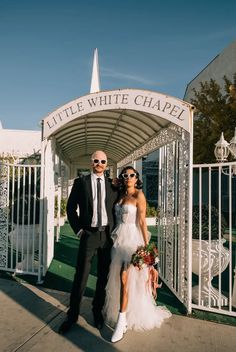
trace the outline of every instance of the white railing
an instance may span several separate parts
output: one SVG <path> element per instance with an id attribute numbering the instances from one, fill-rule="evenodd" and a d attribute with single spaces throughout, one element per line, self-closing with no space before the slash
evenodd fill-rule
<path id="1" fill-rule="evenodd" d="M 209 164 L 193 165 L 193 197 L 192 262 L 193 280 L 192 295 L 192 308 L 210 311 L 233 316 L 236 316 L 236 176 L 234 171 L 236 163 L 225 163 L 221 164 Z"/>
<path id="2" fill-rule="evenodd" d="M 40 175 L 41 165 L 15 165 L 3 163 L 0 166 L 0 197 L 1 201 L 0 224 L 0 269 L 17 273 L 34 275 L 38 276 L 38 281 L 41 281 L 42 242 L 42 228 L 40 224 L 42 220 L 42 202 L 40 199 Z"/>
<path id="3" fill-rule="evenodd" d="M 192 252 L 190 256 L 192 260 L 193 281 L 192 294 L 192 308 L 236 316 L 236 178 L 235 173 L 236 163 L 226 163 L 222 164 L 209 164 L 193 165 L 193 229 Z M 39 193 L 40 187 L 40 165 L 20 165 L 0 164 L 0 270 L 37 275 L 40 282 L 42 274 L 43 254 L 43 241 L 42 234 L 43 208 Z M 181 246 L 180 217 L 173 213 L 169 220 L 167 211 L 162 218 L 160 225 L 164 230 L 159 250 L 167 255 L 163 256 L 165 262 L 161 263 L 163 277 L 177 296 L 180 296 L 182 282 L 179 275 L 181 270 L 180 255 L 187 240 L 187 236 Z M 165 184 L 162 184 L 162 192 L 164 209 L 169 200 Z M 175 183 L 172 187 L 177 195 L 181 188 L 180 184 Z M 181 208 L 174 203 L 176 211 Z"/>

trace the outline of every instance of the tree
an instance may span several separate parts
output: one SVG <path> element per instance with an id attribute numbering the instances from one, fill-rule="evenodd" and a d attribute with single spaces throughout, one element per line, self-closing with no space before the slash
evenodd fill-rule
<path id="1" fill-rule="evenodd" d="M 200 90 L 193 89 L 195 97 L 190 102 L 196 107 L 196 111 L 194 123 L 193 163 L 210 163 L 215 162 L 215 158 L 214 153 L 215 143 L 219 140 L 221 132 L 224 132 L 225 139 L 229 141 L 233 136 L 236 125 L 236 72 L 233 77 L 234 81 L 234 84 L 225 76 L 223 77 L 224 83 L 223 89 L 216 81 L 212 79 L 208 82 L 206 81 L 200 83 Z"/>

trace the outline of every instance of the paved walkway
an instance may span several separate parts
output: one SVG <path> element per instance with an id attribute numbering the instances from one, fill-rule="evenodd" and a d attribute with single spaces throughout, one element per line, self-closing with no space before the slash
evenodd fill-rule
<path id="1" fill-rule="evenodd" d="M 93 352 L 144 352 L 148 351 L 167 352 L 230 352 L 235 349 L 236 341 L 236 327 L 175 315 L 165 322 L 160 329 L 140 333 L 128 331 L 123 340 L 115 344 L 109 342 L 112 332 L 107 326 L 100 332 L 92 326 L 91 299 L 83 298 L 81 316 L 77 325 L 65 336 L 58 335 L 57 330 L 64 318 L 69 296 L 67 293 L 51 290 L 20 283 L 10 280 L 0 278 L 0 352 L 24 351 L 66 352 L 76 351 Z"/>

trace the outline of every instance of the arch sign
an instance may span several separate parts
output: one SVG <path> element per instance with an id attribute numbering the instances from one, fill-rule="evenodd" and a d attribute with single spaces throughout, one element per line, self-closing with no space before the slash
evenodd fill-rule
<path id="1" fill-rule="evenodd" d="M 193 106 L 190 104 L 181 100 L 170 96 L 155 92 L 146 90 L 130 89 L 118 89 L 120 90 L 104 91 L 83 96 L 68 103 L 62 106 L 46 117 L 43 121 L 43 139 L 47 138 L 58 130 L 64 125 L 80 117 L 94 112 L 115 109 L 123 109 L 141 111 L 155 115 L 171 122 L 181 127 L 188 132 L 191 132 L 192 126 L 192 120 L 190 111 L 193 110 Z"/>

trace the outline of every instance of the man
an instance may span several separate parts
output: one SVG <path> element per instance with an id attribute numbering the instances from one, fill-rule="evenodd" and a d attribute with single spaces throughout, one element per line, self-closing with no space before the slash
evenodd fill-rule
<path id="1" fill-rule="evenodd" d="M 102 151 L 97 151 L 92 154 L 91 160 L 92 170 L 91 175 L 75 179 L 67 204 L 67 214 L 69 222 L 73 230 L 80 238 L 80 242 L 76 269 L 70 299 L 70 304 L 66 319 L 59 328 L 59 333 L 65 334 L 75 324 L 78 319 L 81 301 L 85 290 L 90 270 L 92 260 L 95 254 L 97 254 L 97 281 L 95 295 L 92 303 L 93 309 L 94 323 L 97 328 L 101 329 L 103 325 L 102 309 L 105 301 L 105 290 L 110 262 L 110 251 L 112 244 L 110 233 L 114 225 L 114 204 L 117 197 L 117 192 L 108 178 L 103 175 L 107 165 L 107 155 Z M 76 209 L 79 207 L 79 215 Z"/>

